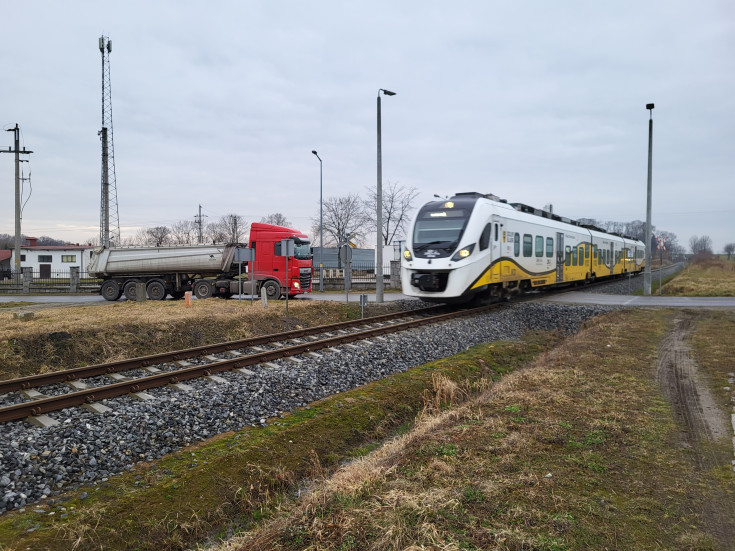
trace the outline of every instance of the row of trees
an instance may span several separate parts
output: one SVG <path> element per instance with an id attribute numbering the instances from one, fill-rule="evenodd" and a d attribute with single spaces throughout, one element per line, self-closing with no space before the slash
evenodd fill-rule
<path id="1" fill-rule="evenodd" d="M 313 246 L 321 246 L 319 237 L 323 234 L 325 247 L 337 246 L 346 237 L 361 246 L 368 244 L 368 238 L 377 231 L 376 219 L 377 199 L 376 190 L 369 190 L 366 200 L 355 194 L 326 198 L 323 203 L 323 233 L 320 228 L 320 215 L 311 219 L 310 235 Z M 383 189 L 383 233 L 385 246 L 403 237 L 418 194 L 415 188 L 407 188 L 395 182 L 388 182 Z M 135 235 L 123 240 L 123 245 L 172 245 L 197 243 L 199 239 L 199 226 L 195 221 L 183 220 L 170 225 L 139 229 Z M 202 241 L 206 243 L 245 242 L 250 224 L 239 214 L 229 214 L 202 227 Z M 261 218 L 260 222 L 290 227 L 291 223 L 282 213 L 274 213 Z"/>
<path id="2" fill-rule="evenodd" d="M 311 218 L 310 236 L 313 246 L 336 247 L 346 237 L 361 246 L 374 244 L 367 239 L 377 232 L 376 216 L 377 200 L 376 189 L 369 187 L 366 199 L 354 194 L 327 198 L 323 203 L 323 228 L 320 228 L 320 215 Z M 249 232 L 249 223 L 243 216 L 231 213 L 209 223 L 200 225 L 192 220 L 182 220 L 168 226 L 158 226 L 139 229 L 135 235 L 123 239 L 122 246 L 141 245 L 161 246 L 203 243 L 245 242 Z M 382 215 L 384 246 L 404 237 L 418 192 L 415 188 L 388 181 L 383 188 Z M 637 219 L 631 222 L 601 221 L 594 219 L 579 219 L 580 223 L 594 226 L 606 231 L 629 236 L 645 242 L 646 223 Z M 665 240 L 667 253 L 672 255 L 685 254 L 685 248 L 679 244 L 675 233 L 657 230 L 654 226 L 652 233 L 657 237 Z M 712 254 L 712 239 L 707 235 L 699 237 L 695 235 L 689 241 L 689 248 L 694 255 Z M 292 227 L 292 223 L 282 213 L 274 213 L 261 218 L 260 222 L 283 226 Z M 13 236 L 0 233 L 0 249 L 12 249 L 14 242 Z M 46 236 L 38 238 L 38 245 L 63 245 L 65 242 Z M 735 243 L 729 243 L 723 248 L 729 259 L 735 251 Z M 657 241 L 652 238 L 652 250 L 656 251 Z M 324 244 L 319 241 L 322 234 L 324 238 Z M 89 242 L 98 242 L 97 237 Z"/>
<path id="3" fill-rule="evenodd" d="M 711 256 L 713 254 L 713 247 L 711 238 L 706 235 L 699 237 L 695 235 L 690 238 L 689 244 L 692 254 L 699 257 L 704 256 Z M 729 261 L 731 257 L 735 252 L 735 243 L 729 243 L 724 246 L 723 252 L 727 254 L 727 258 Z"/>
<path id="4" fill-rule="evenodd" d="M 346 236 L 361 246 L 367 244 L 368 237 L 377 233 L 377 190 L 369 187 L 367 199 L 363 199 L 357 194 L 350 194 L 346 196 L 328 198 L 323 202 L 324 247 L 337 246 Z M 396 182 L 389 182 L 383 186 L 382 203 L 382 220 L 384 245 L 388 245 L 405 236 L 406 228 L 418 194 L 414 187 L 405 187 Z M 312 241 L 315 246 L 320 246 L 320 217 L 312 218 Z"/>
<path id="5" fill-rule="evenodd" d="M 601 221 L 586 218 L 578 220 L 580 223 L 595 226 L 605 231 L 627 236 L 645 242 L 646 234 L 646 224 L 644 221 L 636 220 L 629 222 Z M 652 224 L 652 240 L 651 247 L 654 252 L 657 248 L 658 244 L 657 237 L 661 239 L 665 242 L 666 251 L 672 255 L 685 254 L 686 252 L 685 248 L 679 244 L 677 235 L 671 232 L 656 229 Z"/>
<path id="6" fill-rule="evenodd" d="M 122 246 L 145 245 L 154 246 L 195 244 L 200 242 L 205 243 L 242 243 L 246 241 L 249 230 L 249 224 L 243 216 L 232 213 L 223 216 L 212 222 L 200 226 L 197 222 L 189 220 L 183 220 L 176 222 L 169 226 L 158 226 L 147 228 L 140 228 L 134 236 L 123 239 Z M 285 226 L 292 225 L 282 213 L 274 213 L 261 218 L 260 222 L 270 224 Z"/>

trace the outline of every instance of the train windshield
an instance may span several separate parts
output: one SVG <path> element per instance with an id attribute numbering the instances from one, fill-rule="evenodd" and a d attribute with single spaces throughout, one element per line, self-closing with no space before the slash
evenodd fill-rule
<path id="1" fill-rule="evenodd" d="M 440 206 L 436 207 L 431 204 L 426 206 L 420 211 L 414 227 L 413 236 L 413 249 L 418 252 L 429 247 L 437 249 L 454 249 L 459 243 L 471 213 L 471 208 L 447 208 L 446 205 L 452 203 L 446 203 Z"/>

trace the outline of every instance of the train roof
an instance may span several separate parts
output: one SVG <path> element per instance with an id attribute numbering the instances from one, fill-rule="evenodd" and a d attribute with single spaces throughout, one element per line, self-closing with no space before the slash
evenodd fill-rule
<path id="1" fill-rule="evenodd" d="M 634 241 L 638 241 L 636 238 L 615 232 L 609 232 L 596 226 L 589 224 L 583 224 L 576 220 L 560 216 L 546 210 L 540 209 L 521 203 L 508 203 L 508 201 L 497 196 L 491 193 L 485 194 L 477 192 L 462 192 L 454 194 L 453 198 L 483 198 L 508 205 L 518 211 L 556 221 L 580 227 L 586 229 Z"/>

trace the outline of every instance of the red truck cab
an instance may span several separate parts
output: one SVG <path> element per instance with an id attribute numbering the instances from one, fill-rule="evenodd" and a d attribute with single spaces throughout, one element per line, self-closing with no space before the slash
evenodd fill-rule
<path id="1" fill-rule="evenodd" d="M 249 263 L 247 268 L 249 277 L 252 281 L 260 281 L 260 288 L 265 288 L 269 298 L 278 298 L 287 294 L 291 297 L 300 294 L 311 291 L 312 267 L 312 258 L 310 242 L 307 235 L 295 229 L 262 223 L 252 223 L 250 228 L 249 245 L 255 252 L 255 260 Z M 294 241 L 294 256 L 290 257 L 281 256 L 281 240 L 290 239 Z"/>

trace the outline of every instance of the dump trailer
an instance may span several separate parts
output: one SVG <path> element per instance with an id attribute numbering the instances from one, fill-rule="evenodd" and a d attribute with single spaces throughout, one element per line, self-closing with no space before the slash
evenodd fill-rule
<path id="1" fill-rule="evenodd" d="M 269 299 L 276 299 L 286 295 L 294 296 L 311 290 L 312 262 L 308 237 L 294 229 L 257 223 L 252 223 L 249 244 L 254 251 L 254 261 L 237 263 L 236 249 L 248 247 L 243 244 L 199 245 L 111 248 L 99 247 L 92 250 L 88 267 L 89 276 L 103 279 L 100 293 L 106 300 L 114 301 L 123 296 L 135 301 L 138 284 L 144 283 L 148 299 L 163 300 L 169 295 L 175 299 L 182 298 L 188 290 L 199 298 L 219 297 L 228 298 L 235 294 L 259 294 L 264 288 Z M 292 239 L 295 244 L 293 257 L 280 256 L 282 239 Z"/>

